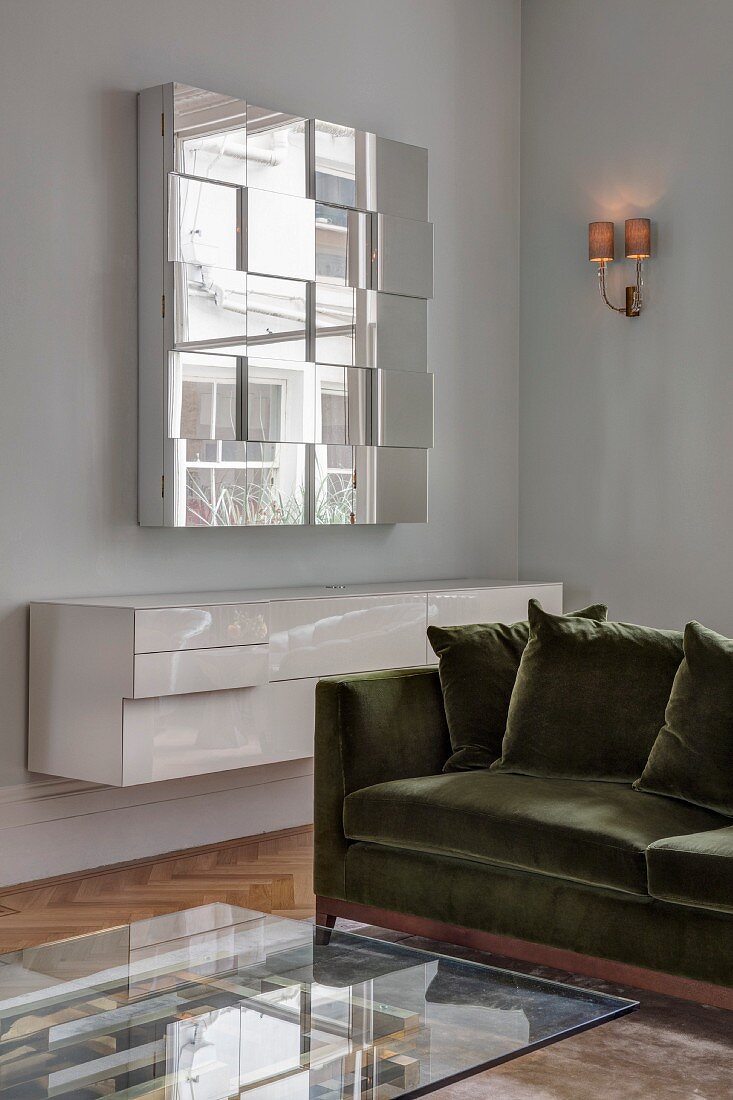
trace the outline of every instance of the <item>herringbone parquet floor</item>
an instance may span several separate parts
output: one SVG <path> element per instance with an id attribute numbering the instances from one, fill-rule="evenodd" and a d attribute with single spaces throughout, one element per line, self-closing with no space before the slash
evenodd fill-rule
<path id="1" fill-rule="evenodd" d="M 0 953 L 81 934 L 172 911 L 176 911 L 217 901 L 302 919 L 313 915 L 312 871 L 313 829 L 303 828 L 156 859 L 116 869 L 80 874 L 14 888 L 0 889 Z"/>

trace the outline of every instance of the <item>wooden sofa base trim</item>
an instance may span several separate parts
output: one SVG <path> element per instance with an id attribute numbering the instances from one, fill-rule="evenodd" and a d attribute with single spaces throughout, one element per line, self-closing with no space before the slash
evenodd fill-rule
<path id="1" fill-rule="evenodd" d="M 316 897 L 316 924 L 331 929 L 337 918 L 353 920 L 413 935 L 500 955 L 589 977 L 650 991 L 715 1007 L 733 1010 L 733 989 L 563 949 L 449 924 L 425 918 L 331 898 Z"/>

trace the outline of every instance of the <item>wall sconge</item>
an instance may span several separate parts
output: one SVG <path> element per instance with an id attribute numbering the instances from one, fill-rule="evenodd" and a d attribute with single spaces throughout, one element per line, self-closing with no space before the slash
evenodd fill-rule
<path id="1" fill-rule="evenodd" d="M 626 305 L 621 307 L 614 306 L 607 297 L 605 272 L 606 264 L 614 260 L 614 222 L 593 222 L 589 224 L 589 260 L 598 263 L 598 284 L 601 297 L 609 308 L 628 317 L 638 317 L 643 306 L 643 260 L 651 257 L 651 224 L 648 218 L 636 218 L 625 221 L 625 258 L 636 260 L 636 285 L 626 287 Z"/>

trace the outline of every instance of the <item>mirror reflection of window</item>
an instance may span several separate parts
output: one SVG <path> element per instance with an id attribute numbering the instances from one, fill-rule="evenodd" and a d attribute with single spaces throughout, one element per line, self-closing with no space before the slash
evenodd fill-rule
<path id="1" fill-rule="evenodd" d="M 325 202 L 355 207 L 357 203 L 356 182 L 356 132 L 353 128 L 320 120 L 315 120 L 315 171 L 316 197 Z"/>
<path id="2" fill-rule="evenodd" d="M 315 356 L 317 362 L 349 366 L 354 363 L 355 315 L 355 295 L 359 293 L 348 287 L 334 286 L 318 282 L 315 287 Z"/>
<path id="3" fill-rule="evenodd" d="M 345 209 L 316 202 L 315 208 L 316 228 L 316 278 L 321 281 L 338 285 L 345 285 L 347 280 L 348 237 L 348 215 Z"/>
<path id="4" fill-rule="evenodd" d="M 235 440 L 237 436 L 237 361 L 236 357 L 192 352 L 179 352 L 171 355 L 171 374 L 170 397 L 171 404 L 170 433 L 172 438 Z"/>
<path id="5" fill-rule="evenodd" d="M 172 174 L 169 178 L 169 259 L 221 268 L 236 269 L 238 256 L 237 208 L 237 188 L 206 182 Z"/>
<path id="6" fill-rule="evenodd" d="M 307 119 L 277 111 L 248 104 L 247 113 L 247 183 L 251 187 L 303 197 L 307 195 L 307 159 L 306 155 Z"/>
<path id="7" fill-rule="evenodd" d="M 247 363 L 248 438 L 254 441 L 263 440 L 274 442 L 310 443 L 315 441 L 315 380 L 316 374 L 314 364 L 249 357 Z M 263 394 L 278 391 L 277 417 L 272 414 L 273 404 L 268 405 L 269 412 L 266 416 Z"/>
<path id="8" fill-rule="evenodd" d="M 283 359 L 304 360 L 306 356 L 306 284 L 300 281 L 249 275 L 247 279 L 247 337 L 250 353 Z"/>
<path id="9" fill-rule="evenodd" d="M 349 524 L 354 522 L 353 457 L 353 447 L 336 444 L 328 444 L 315 446 L 315 524 Z"/>
<path id="10" fill-rule="evenodd" d="M 231 442 L 219 440 L 190 440 L 180 441 L 176 462 L 176 526 L 299 525 L 305 523 L 306 448 L 301 445 Z"/>
<path id="11" fill-rule="evenodd" d="M 243 100 L 181 84 L 175 84 L 173 105 L 174 153 L 176 170 L 191 175 L 238 184 L 246 185 L 246 125 L 247 105 Z"/>
<path id="12" fill-rule="evenodd" d="M 243 347 L 247 328 L 247 276 L 242 272 L 200 264 L 175 264 L 175 280 L 176 307 L 175 314 L 177 343 L 200 343 L 227 340 L 240 339 Z"/>

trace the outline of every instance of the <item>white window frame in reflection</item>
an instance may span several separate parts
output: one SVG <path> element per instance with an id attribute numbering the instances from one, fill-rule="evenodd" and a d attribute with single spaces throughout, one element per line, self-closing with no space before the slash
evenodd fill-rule
<path id="1" fill-rule="evenodd" d="M 237 410 L 240 390 L 240 374 L 237 357 L 211 354 L 195 351 L 171 352 L 169 371 L 169 400 L 170 404 L 169 421 L 169 434 L 171 438 L 219 439 L 228 442 L 235 441 L 238 436 Z M 211 386 L 210 401 L 209 432 L 186 437 L 181 435 L 181 425 L 183 417 L 183 390 L 185 382 L 194 382 L 199 386 Z M 234 396 L 233 400 L 234 418 L 231 423 L 231 435 L 223 436 L 218 434 L 218 410 L 219 388 L 224 386 L 230 388 L 234 386 Z M 195 364 L 183 365 L 183 359 L 200 360 Z M 195 377 L 196 366 L 201 371 L 200 378 Z"/>
<path id="2" fill-rule="evenodd" d="M 247 526 L 299 526 L 307 523 L 308 501 L 308 472 L 307 449 L 305 445 L 261 442 L 250 443 L 231 441 L 200 441 L 214 448 L 216 457 L 193 460 L 187 459 L 187 443 L 192 441 L 178 440 L 174 465 L 176 482 L 175 503 L 175 526 L 182 527 Z M 210 471 L 209 498 L 201 498 L 209 507 L 212 501 L 216 503 L 216 474 L 227 471 L 244 471 L 244 480 L 242 502 L 243 520 L 239 524 L 205 523 L 188 523 L 190 515 L 199 515 L 190 511 L 188 495 L 189 476 L 192 471 Z M 275 484 L 272 499 L 279 498 L 285 509 L 283 514 L 298 517 L 284 522 L 278 522 L 249 518 L 250 496 L 254 483 L 249 476 L 256 471 L 265 471 L 267 476 L 277 479 L 289 478 L 293 488 Z M 223 449 L 229 445 L 241 448 L 241 459 L 223 458 Z M 276 510 L 270 500 L 266 505 L 272 515 Z M 263 486 L 258 484 L 258 492 Z"/>

